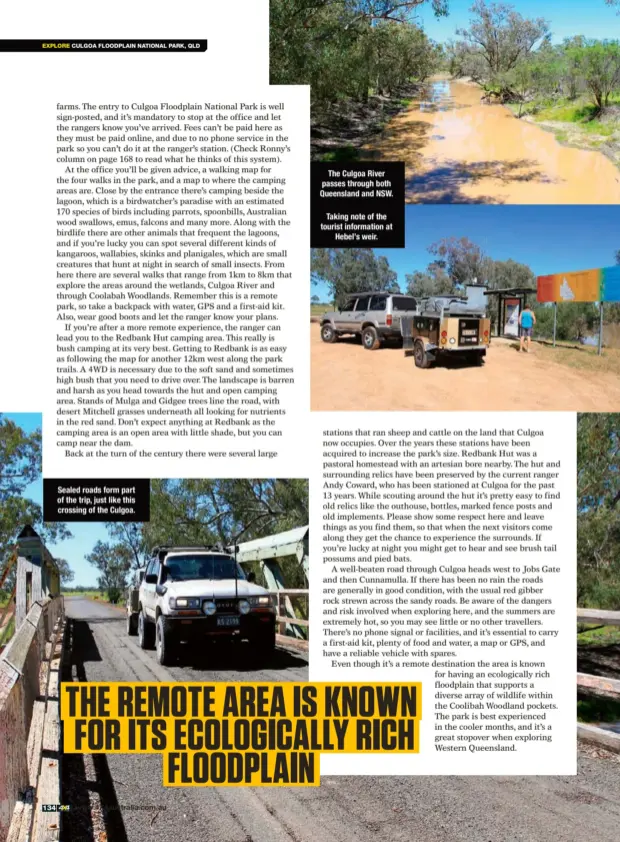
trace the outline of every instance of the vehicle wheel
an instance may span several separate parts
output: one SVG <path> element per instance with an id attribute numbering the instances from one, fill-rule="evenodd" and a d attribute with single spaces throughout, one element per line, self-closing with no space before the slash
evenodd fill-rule
<path id="1" fill-rule="evenodd" d="M 138 632 L 138 616 L 134 613 L 127 613 L 126 629 L 128 636 L 135 636 Z"/>
<path id="2" fill-rule="evenodd" d="M 380 347 L 380 343 L 376 329 L 371 326 L 367 326 L 362 332 L 362 344 L 366 350 L 375 350 Z"/>
<path id="3" fill-rule="evenodd" d="M 414 360 L 416 367 L 425 369 L 431 367 L 432 361 L 427 353 L 423 343 L 420 341 L 416 341 L 414 348 Z"/>
<path id="4" fill-rule="evenodd" d="M 171 664 L 174 659 L 174 644 L 172 640 L 170 631 L 163 615 L 160 614 L 157 620 L 155 634 L 155 644 L 157 660 L 160 665 L 166 666 Z"/>
<path id="5" fill-rule="evenodd" d="M 154 644 L 153 635 L 153 628 L 146 618 L 142 609 L 139 615 L 138 620 L 138 642 L 141 649 L 152 649 Z"/>
<path id="6" fill-rule="evenodd" d="M 337 341 L 338 336 L 332 325 L 328 323 L 321 326 L 321 338 L 323 342 L 329 343 L 333 343 Z"/>
<path id="7" fill-rule="evenodd" d="M 475 356 L 474 361 L 474 365 L 478 366 L 482 366 L 485 362 L 485 358 L 484 354 L 480 353 L 476 353 Z"/>

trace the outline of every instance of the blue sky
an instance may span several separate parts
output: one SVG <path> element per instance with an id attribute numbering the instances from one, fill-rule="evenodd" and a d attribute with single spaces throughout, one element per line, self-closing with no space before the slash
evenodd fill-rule
<path id="1" fill-rule="evenodd" d="M 508 1 L 522 16 L 530 18 L 542 17 L 549 22 L 553 43 L 559 43 L 566 37 L 577 35 L 602 39 L 620 38 L 620 18 L 613 7 L 608 6 L 604 0 L 514 0 Z M 468 27 L 472 0 L 449 0 L 450 12 L 449 17 L 436 19 L 430 3 L 425 3 L 417 12 L 418 21 L 425 31 L 433 40 L 441 42 L 456 38 L 456 30 Z"/>
<path id="2" fill-rule="evenodd" d="M 103 523 L 73 523 L 67 525 L 74 537 L 56 544 L 47 544 L 48 548 L 53 555 L 67 560 L 75 575 L 72 585 L 84 585 L 96 587 L 97 582 L 96 570 L 84 560 L 85 555 L 89 553 L 97 540 L 107 540 L 107 533 Z M 21 427 L 27 434 L 32 432 L 42 425 L 42 415 L 35 413 L 8 413 L 3 413 L 4 417 L 13 421 Z M 43 487 L 42 478 L 28 486 L 24 492 L 24 496 L 42 506 Z"/>
<path id="3" fill-rule="evenodd" d="M 489 205 L 407 205 L 406 210 L 406 249 L 375 249 L 375 253 L 386 256 L 391 266 L 398 274 L 398 283 L 405 289 L 404 276 L 417 269 L 424 270 L 433 257 L 426 250 L 430 244 L 447 237 L 466 237 L 481 246 L 484 252 L 494 259 L 501 260 L 512 259 L 529 265 L 536 275 L 540 275 L 611 266 L 615 264 L 615 251 L 620 249 L 620 206 L 607 206 Z M 326 285 L 312 285 L 311 295 L 319 295 L 323 303 L 329 300 Z"/>

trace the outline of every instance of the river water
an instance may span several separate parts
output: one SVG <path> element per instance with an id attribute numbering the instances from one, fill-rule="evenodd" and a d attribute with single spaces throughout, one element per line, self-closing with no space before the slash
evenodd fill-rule
<path id="1" fill-rule="evenodd" d="M 426 85 L 421 98 L 390 121 L 382 133 L 362 150 L 362 159 L 404 161 L 406 168 L 406 201 L 430 203 L 594 204 L 620 203 L 620 172 L 611 161 L 600 152 L 581 150 L 560 145 L 553 134 L 515 116 L 505 106 L 482 104 L 482 90 L 472 83 L 434 79 Z"/>

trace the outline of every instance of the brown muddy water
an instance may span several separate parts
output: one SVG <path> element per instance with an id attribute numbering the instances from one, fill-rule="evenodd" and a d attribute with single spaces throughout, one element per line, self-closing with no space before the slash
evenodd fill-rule
<path id="1" fill-rule="evenodd" d="M 421 98 L 390 121 L 382 133 L 361 150 L 363 159 L 404 161 L 406 173 L 406 201 L 421 203 L 598 204 L 620 204 L 620 171 L 600 152 L 578 150 L 560 145 L 553 134 L 515 117 L 505 106 L 482 104 L 482 89 L 471 83 L 436 78 L 426 85 Z"/>

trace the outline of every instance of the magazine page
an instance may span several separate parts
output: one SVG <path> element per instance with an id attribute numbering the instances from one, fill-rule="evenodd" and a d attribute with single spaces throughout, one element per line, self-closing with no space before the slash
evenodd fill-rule
<path id="1" fill-rule="evenodd" d="M 612 0 L 491 3 L 484 0 L 240 0 L 235 4 L 149 5 L 148 11 L 113 2 L 104 15 L 73 3 L 0 11 L 2 238 L 0 409 L 0 840 L 163 840 L 181 832 L 217 841 L 418 839 L 427 842 L 616 841 L 620 785 L 620 615 L 619 519 L 620 348 L 620 4 Z"/>

